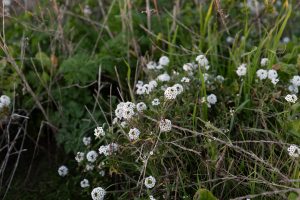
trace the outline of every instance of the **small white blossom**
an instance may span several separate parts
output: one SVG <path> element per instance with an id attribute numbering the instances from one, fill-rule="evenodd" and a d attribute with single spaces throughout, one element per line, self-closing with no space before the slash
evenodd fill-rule
<path id="1" fill-rule="evenodd" d="M 201 67 L 203 67 L 207 66 L 209 62 L 208 61 L 206 57 L 204 56 L 206 55 L 198 55 L 196 58 L 196 60 Z"/>
<path id="2" fill-rule="evenodd" d="M 149 200 L 156 200 L 151 194 L 149 197 Z"/>
<path id="3" fill-rule="evenodd" d="M 144 83 L 143 88 L 145 94 L 149 94 L 152 90 L 152 86 L 151 88 L 149 84 L 145 84 Z"/>
<path id="4" fill-rule="evenodd" d="M 219 75 L 216 77 L 216 80 L 221 83 L 224 82 L 225 78 L 223 76 Z"/>
<path id="5" fill-rule="evenodd" d="M 143 95 L 145 92 L 145 88 L 143 87 L 138 87 L 136 91 L 136 94 L 139 95 Z"/>
<path id="6" fill-rule="evenodd" d="M 137 104 L 136 107 L 138 112 L 142 112 L 147 109 L 147 107 L 145 103 L 143 102 L 141 102 Z"/>
<path id="7" fill-rule="evenodd" d="M 150 189 L 154 187 L 156 183 L 156 179 L 152 176 L 150 176 L 146 178 L 145 179 L 144 183 L 147 188 Z"/>
<path id="8" fill-rule="evenodd" d="M 152 105 L 155 106 L 156 106 L 160 104 L 160 102 L 158 98 L 154 99 L 153 98 Z"/>
<path id="9" fill-rule="evenodd" d="M 300 153 L 300 148 L 293 144 L 294 145 L 290 145 L 290 148 L 289 146 L 287 150 L 288 152 L 291 157 L 295 157 L 295 158 L 299 157 Z"/>
<path id="10" fill-rule="evenodd" d="M 84 159 L 84 153 L 82 152 L 77 152 L 76 157 L 75 155 L 75 160 L 79 163 L 83 161 Z"/>
<path id="11" fill-rule="evenodd" d="M 63 165 L 59 167 L 58 170 L 58 174 L 63 177 L 67 175 L 69 170 L 68 169 L 66 166 Z"/>
<path id="12" fill-rule="evenodd" d="M 247 71 L 246 64 L 242 64 L 237 68 L 236 72 L 239 77 L 244 76 L 245 76 Z"/>
<path id="13" fill-rule="evenodd" d="M 288 89 L 291 93 L 297 94 L 298 92 L 298 87 L 294 85 L 290 85 L 289 84 Z"/>
<path id="14" fill-rule="evenodd" d="M 86 146 L 90 145 L 91 141 L 91 137 L 83 137 L 83 140 L 82 140 L 85 146 Z"/>
<path id="15" fill-rule="evenodd" d="M 275 79 L 277 78 L 271 80 L 271 81 L 273 85 L 276 85 L 279 81 L 279 79 Z"/>
<path id="16" fill-rule="evenodd" d="M 98 127 L 94 130 L 94 134 L 96 138 L 100 138 L 101 136 L 105 136 L 105 132 L 103 128 L 102 127 Z"/>
<path id="17" fill-rule="evenodd" d="M 157 83 L 155 80 L 153 80 L 149 82 L 149 86 L 151 90 L 152 90 L 157 87 L 158 84 Z"/>
<path id="18" fill-rule="evenodd" d="M 146 67 L 149 69 L 156 69 L 157 65 L 156 62 L 152 61 L 151 61 L 147 63 Z"/>
<path id="19" fill-rule="evenodd" d="M 183 70 L 189 72 L 194 70 L 193 64 L 191 63 L 187 63 L 183 65 Z"/>
<path id="20" fill-rule="evenodd" d="M 122 123 L 120 124 L 122 128 L 126 128 L 127 126 L 128 125 L 126 121 L 122 121 L 124 122 L 120 122 Z"/>
<path id="21" fill-rule="evenodd" d="M 293 77 L 290 81 L 293 85 L 299 87 L 300 85 L 300 76 L 298 75 L 294 76 Z"/>
<path id="22" fill-rule="evenodd" d="M 176 88 L 172 87 L 169 87 L 165 90 L 164 95 L 165 99 L 169 100 L 173 100 L 177 98 L 176 97 L 178 93 Z"/>
<path id="23" fill-rule="evenodd" d="M 268 71 L 268 79 L 273 80 L 273 79 L 277 79 L 278 75 L 277 71 L 273 69 L 269 70 Z"/>
<path id="24" fill-rule="evenodd" d="M 136 83 L 136 87 L 139 88 L 143 86 L 144 82 L 140 80 Z"/>
<path id="25" fill-rule="evenodd" d="M 11 102 L 10 98 L 6 95 L 2 95 L 0 98 L 0 104 L 1 102 L 4 106 L 8 107 L 9 106 Z"/>
<path id="26" fill-rule="evenodd" d="M 80 185 L 82 188 L 86 188 L 90 186 L 89 181 L 87 179 L 83 179 L 80 183 Z"/>
<path id="27" fill-rule="evenodd" d="M 256 74 L 259 79 L 262 80 L 266 79 L 268 76 L 268 71 L 263 69 L 258 69 L 260 70 L 257 70 Z"/>
<path id="28" fill-rule="evenodd" d="M 162 82 L 168 82 L 170 80 L 170 76 L 166 73 L 162 74 L 157 77 L 157 81 L 158 80 Z"/>
<path id="29" fill-rule="evenodd" d="M 89 151 L 86 156 L 87 160 L 92 163 L 96 161 L 98 156 L 97 152 L 93 150 L 91 151 Z"/>
<path id="30" fill-rule="evenodd" d="M 111 143 L 111 144 L 99 146 L 101 147 L 98 150 L 98 151 L 100 155 L 102 154 L 106 156 L 112 155 L 114 152 L 118 151 L 119 147 L 120 146 L 116 143 Z"/>
<path id="31" fill-rule="evenodd" d="M 232 44 L 234 42 L 234 38 L 230 36 L 229 35 L 226 39 L 226 42 L 230 44 Z"/>
<path id="32" fill-rule="evenodd" d="M 91 196 L 93 200 L 103 200 L 106 194 L 106 191 L 101 187 L 97 187 L 93 189 L 91 193 Z"/>
<path id="33" fill-rule="evenodd" d="M 183 86 L 180 84 L 176 84 L 172 87 L 176 89 L 177 93 L 177 95 L 182 93 L 183 91 Z"/>
<path id="34" fill-rule="evenodd" d="M 190 81 L 190 79 L 186 77 L 183 77 L 181 80 L 182 83 L 189 83 Z"/>
<path id="35" fill-rule="evenodd" d="M 133 141 L 138 139 L 140 134 L 140 131 L 136 128 L 132 128 L 134 129 L 130 129 L 129 134 L 128 132 L 129 138 L 132 142 Z"/>
<path id="36" fill-rule="evenodd" d="M 87 165 L 86 163 L 85 171 L 92 171 L 93 170 L 95 166 L 93 164 L 89 163 Z"/>
<path id="37" fill-rule="evenodd" d="M 216 95 L 212 94 L 211 94 L 209 95 L 208 95 L 206 99 L 209 104 L 216 104 L 217 100 L 217 99 Z"/>
<path id="38" fill-rule="evenodd" d="M 267 58 L 262 58 L 260 64 L 262 65 L 260 66 L 264 66 L 263 67 L 268 65 L 269 61 L 269 59 Z"/>
<path id="39" fill-rule="evenodd" d="M 162 119 L 159 123 L 160 131 L 163 132 L 167 132 L 171 131 L 172 127 L 172 124 L 170 120 L 168 119 Z"/>
<path id="40" fill-rule="evenodd" d="M 286 44 L 290 42 L 290 38 L 288 37 L 284 37 L 282 41 L 284 41 L 282 42 Z"/>
<path id="41" fill-rule="evenodd" d="M 285 100 L 291 103 L 295 103 L 297 100 L 297 96 L 294 94 L 290 94 L 292 95 L 288 94 L 285 98 Z"/>
<path id="42" fill-rule="evenodd" d="M 106 171 L 102 170 L 99 172 L 99 176 L 100 174 L 103 178 L 105 176 L 105 172 Z"/>
<path id="43" fill-rule="evenodd" d="M 92 12 L 89 5 L 85 5 L 84 9 L 83 10 L 84 15 L 87 17 L 91 15 L 92 13 Z"/>
<path id="44" fill-rule="evenodd" d="M 160 57 L 159 61 L 159 65 L 163 66 L 167 66 L 168 65 L 170 61 L 168 57 L 167 56 L 164 56 Z"/>

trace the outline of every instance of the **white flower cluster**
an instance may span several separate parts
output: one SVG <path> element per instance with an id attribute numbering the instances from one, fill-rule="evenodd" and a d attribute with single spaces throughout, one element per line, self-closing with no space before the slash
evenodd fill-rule
<path id="1" fill-rule="evenodd" d="M 89 151 L 86 156 L 87 160 L 92 163 L 94 163 L 97 159 L 98 155 L 96 151 L 92 150 L 93 151 Z"/>
<path id="2" fill-rule="evenodd" d="M 93 189 L 91 193 L 91 196 L 93 200 L 103 200 L 106 194 L 106 191 L 101 187 L 97 187 Z"/>
<path id="3" fill-rule="evenodd" d="M 138 139 L 140 134 L 140 133 L 139 129 L 135 128 L 132 129 L 131 128 L 128 134 L 130 140 L 133 141 Z"/>
<path id="4" fill-rule="evenodd" d="M 147 188 L 150 189 L 154 187 L 156 183 L 156 179 L 152 176 L 148 176 L 150 177 L 146 177 L 144 183 Z"/>
<path id="5" fill-rule="evenodd" d="M 101 136 L 105 136 L 105 132 L 103 128 L 104 127 L 98 127 L 94 130 L 94 134 L 96 138 L 100 138 Z"/>
<path id="6" fill-rule="evenodd" d="M 288 94 L 285 98 L 286 101 L 292 103 L 296 103 L 296 102 L 298 99 L 296 95 L 294 94 Z"/>
<path id="7" fill-rule="evenodd" d="M 59 167 L 58 170 L 58 174 L 63 177 L 67 175 L 69 170 L 68 169 L 65 165 L 63 165 Z"/>
<path id="8" fill-rule="evenodd" d="M 79 163 L 83 161 L 84 159 L 85 154 L 82 152 L 77 152 L 76 157 L 75 155 L 75 160 Z"/>
<path id="9" fill-rule="evenodd" d="M 4 107 L 9 107 L 9 106 L 11 102 L 10 98 L 8 96 L 4 95 L 3 94 L 0 98 L 0 113 L 1 111 Z"/>
<path id="10" fill-rule="evenodd" d="M 90 186 L 89 181 L 87 179 L 83 179 L 80 183 L 80 185 L 82 188 L 86 188 Z"/>
<path id="11" fill-rule="evenodd" d="M 247 72 L 246 64 L 244 63 L 242 64 L 237 68 L 236 72 L 239 77 L 245 76 Z"/>
<path id="12" fill-rule="evenodd" d="M 208 59 L 207 60 L 206 56 L 201 54 L 202 55 L 198 55 L 196 58 L 196 60 L 200 66 L 201 67 L 203 67 L 207 70 L 210 68 L 208 64 L 209 64 Z"/>
<path id="13" fill-rule="evenodd" d="M 156 106 L 160 104 L 160 100 L 158 98 L 154 98 L 156 99 L 153 99 L 152 104 L 154 106 Z"/>
<path id="14" fill-rule="evenodd" d="M 150 70 L 156 69 L 158 70 L 162 69 L 169 64 L 170 61 L 168 57 L 167 56 L 163 56 L 159 59 L 158 63 L 154 62 L 155 61 L 151 61 L 145 66 Z"/>
<path id="15" fill-rule="evenodd" d="M 167 87 L 165 91 L 164 90 L 164 95 L 165 99 L 169 100 L 173 100 L 176 99 L 177 95 L 181 94 L 183 91 L 183 86 L 180 84 L 176 84 L 171 87 Z"/>
<path id="16" fill-rule="evenodd" d="M 136 108 L 138 112 L 142 112 L 147 109 L 147 107 L 145 103 L 143 102 L 138 103 L 136 104 Z"/>
<path id="17" fill-rule="evenodd" d="M 300 148 L 297 146 L 293 144 L 294 145 L 290 145 L 290 147 L 286 150 L 288 151 L 290 156 L 293 157 L 297 158 L 298 157 L 300 156 Z"/>
<path id="18" fill-rule="evenodd" d="M 288 90 L 293 93 L 296 94 L 298 93 L 298 88 L 300 85 L 300 77 L 299 75 L 295 75 L 290 81 L 291 85 L 289 85 Z"/>
<path id="19" fill-rule="evenodd" d="M 208 107 L 212 107 L 210 106 L 213 105 L 217 103 L 217 98 L 215 94 L 211 94 L 209 95 L 208 95 L 206 99 L 208 104 Z"/>
<path id="20" fill-rule="evenodd" d="M 172 127 L 172 122 L 168 119 L 162 119 L 159 123 L 159 127 L 161 132 L 167 132 L 171 131 Z"/>
<path id="21" fill-rule="evenodd" d="M 158 75 L 158 77 L 156 79 L 161 82 L 166 82 L 170 81 L 171 78 L 170 75 L 165 72 L 165 73 Z"/>
<path id="22" fill-rule="evenodd" d="M 84 10 L 83 8 L 83 12 L 84 16 L 89 17 L 92 13 L 91 9 L 89 5 L 85 5 Z"/>
<path id="23" fill-rule="evenodd" d="M 277 84 L 279 80 L 278 77 L 277 71 L 273 69 L 268 70 L 260 69 L 258 70 L 257 70 L 256 74 L 259 79 L 262 80 L 267 79 L 267 78 L 275 85 Z"/>
<path id="24" fill-rule="evenodd" d="M 89 146 L 91 142 L 91 137 L 83 137 L 83 142 L 85 146 Z"/>
<path id="25" fill-rule="evenodd" d="M 150 92 L 152 92 L 157 86 L 157 82 L 155 80 L 151 80 L 148 84 L 144 84 L 144 82 L 142 81 L 138 81 L 138 83 L 136 85 L 137 88 L 136 93 L 137 95 L 150 94 Z"/>
<path id="26" fill-rule="evenodd" d="M 111 144 L 99 146 L 101 147 L 98 150 L 98 151 L 100 155 L 102 154 L 106 156 L 112 155 L 114 152 L 118 151 L 119 147 L 119 145 L 115 143 L 111 143 Z"/>

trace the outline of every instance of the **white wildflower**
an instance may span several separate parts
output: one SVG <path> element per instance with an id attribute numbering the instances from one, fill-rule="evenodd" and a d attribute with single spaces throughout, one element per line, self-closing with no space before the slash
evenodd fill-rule
<path id="1" fill-rule="evenodd" d="M 145 103 L 143 102 L 141 102 L 137 104 L 136 107 L 138 112 L 142 112 L 147 109 L 147 107 Z"/>
<path id="2" fill-rule="evenodd" d="M 143 86 L 144 82 L 140 80 L 136 83 L 136 87 L 139 88 Z"/>
<path id="3" fill-rule="evenodd" d="M 211 94 L 209 95 L 208 95 L 206 99 L 209 104 L 216 104 L 217 100 L 217 99 L 216 95 L 212 94 Z"/>
<path id="4" fill-rule="evenodd" d="M 151 194 L 149 197 L 149 200 L 156 200 Z"/>
<path id="5" fill-rule="evenodd" d="M 264 66 L 263 67 L 268 65 L 269 61 L 269 59 L 267 58 L 262 58 L 260 64 L 262 65 L 260 66 Z"/>
<path id="6" fill-rule="evenodd" d="M 4 106 L 8 107 L 9 106 L 11 102 L 10 98 L 6 95 L 2 95 L 0 98 L 0 104 L 1 102 Z"/>
<path id="7" fill-rule="evenodd" d="M 106 194 L 106 191 L 101 187 L 97 187 L 93 189 L 91 193 L 91 196 L 93 200 L 103 200 Z"/>
<path id="8" fill-rule="evenodd" d="M 170 80 L 170 76 L 166 73 L 162 74 L 157 77 L 157 81 L 158 80 L 162 82 L 168 82 Z"/>
<path id="9" fill-rule="evenodd" d="M 150 189 L 154 187 L 156 183 L 156 179 L 152 176 L 150 176 L 146 178 L 145 179 L 144 183 L 147 188 Z"/>
<path id="10" fill-rule="evenodd" d="M 290 81 L 293 85 L 299 87 L 300 85 L 300 76 L 298 75 L 294 76 L 293 77 Z"/>
<path id="11" fill-rule="evenodd" d="M 100 174 L 103 178 L 105 176 L 105 172 L 106 171 L 102 170 L 99 172 L 99 176 Z"/>
<path id="12" fill-rule="evenodd" d="M 83 179 L 80 183 L 80 185 L 82 188 L 86 188 L 90 186 L 89 181 L 87 179 Z"/>
<path id="13" fill-rule="evenodd" d="M 217 75 L 216 80 L 221 83 L 224 82 L 225 78 L 223 76 L 219 75 Z"/>
<path id="14" fill-rule="evenodd" d="M 230 36 L 229 35 L 226 39 L 226 41 L 228 44 L 232 44 L 234 42 L 234 38 Z"/>
<path id="15" fill-rule="evenodd" d="M 79 163 L 83 161 L 84 159 L 84 153 L 82 152 L 77 152 L 76 157 L 75 155 L 75 160 Z"/>
<path id="16" fill-rule="evenodd" d="M 126 128 L 127 126 L 128 125 L 126 121 L 122 121 L 124 122 L 120 122 L 122 123 L 120 124 L 122 128 Z"/>
<path id="17" fill-rule="evenodd" d="M 245 76 L 247 71 L 246 64 L 242 64 L 237 68 L 236 72 L 239 77 L 244 76 Z"/>
<path id="18" fill-rule="evenodd" d="M 188 72 L 193 71 L 194 68 L 192 63 L 187 63 L 183 65 L 183 70 Z"/>
<path id="19" fill-rule="evenodd" d="M 98 156 L 97 152 L 93 150 L 91 151 L 89 151 L 86 156 L 87 160 L 92 163 L 95 162 Z"/>
<path id="20" fill-rule="evenodd" d="M 162 119 L 159 123 L 160 131 L 163 132 L 167 132 L 171 131 L 172 127 L 172 124 L 170 120 L 168 119 Z"/>
<path id="21" fill-rule="evenodd" d="M 201 67 L 203 67 L 207 66 L 209 62 L 208 61 L 206 57 L 204 56 L 206 55 L 198 55 L 196 58 L 196 60 Z"/>
<path id="22" fill-rule="evenodd" d="M 277 71 L 273 69 L 269 70 L 268 71 L 268 79 L 273 80 L 273 79 L 277 79 L 278 75 Z"/>
<path id="23" fill-rule="evenodd" d="M 282 42 L 286 44 L 290 42 L 290 38 L 286 36 L 286 37 L 283 38 Z"/>
<path id="24" fill-rule="evenodd" d="M 294 94 L 288 94 L 285 98 L 285 100 L 291 103 L 295 103 L 297 100 L 297 96 Z"/>
<path id="25" fill-rule="evenodd" d="M 128 132 L 129 138 L 132 142 L 133 141 L 138 139 L 140 134 L 140 131 L 136 128 L 132 128 L 134 129 L 130 129 L 129 134 Z"/>
<path id="26" fill-rule="evenodd" d="M 176 88 L 172 87 L 168 87 L 165 91 L 164 93 L 164 97 L 168 100 L 174 100 L 176 97 L 178 93 Z"/>
<path id="27" fill-rule="evenodd" d="M 260 70 L 257 70 L 256 74 L 259 79 L 262 80 L 266 79 L 268 76 L 268 71 L 263 69 L 258 69 Z"/>
<path id="28" fill-rule="evenodd" d="M 172 87 L 176 89 L 177 93 L 177 95 L 182 93 L 183 91 L 183 86 L 180 84 L 176 84 Z"/>
<path id="29" fill-rule="evenodd" d="M 160 102 L 158 98 L 154 98 L 156 99 L 153 99 L 152 104 L 154 106 L 156 106 L 160 104 Z"/>
<path id="30" fill-rule="evenodd" d="M 276 79 L 272 79 L 271 81 L 273 85 L 276 85 L 279 81 L 279 79 L 275 78 Z"/>
<path id="31" fill-rule="evenodd" d="M 145 88 L 143 87 L 138 87 L 136 91 L 136 94 L 139 95 L 143 95 L 145 92 Z"/>
<path id="32" fill-rule="evenodd" d="M 100 138 L 101 136 L 105 136 L 105 132 L 103 128 L 102 127 L 98 127 L 94 130 L 94 134 L 96 138 Z"/>
<path id="33" fill-rule="evenodd" d="M 293 144 L 292 145 L 291 144 L 289 148 L 288 146 L 287 152 L 288 151 L 290 156 L 293 157 L 297 158 L 298 156 L 299 158 L 300 152 L 300 148 Z"/>
<path id="34" fill-rule="evenodd" d="M 83 14 L 87 17 L 89 17 L 92 13 L 92 12 L 89 5 L 85 5 L 85 6 L 83 10 Z"/>
<path id="35" fill-rule="evenodd" d="M 86 146 L 90 145 L 91 141 L 91 137 L 83 137 L 83 140 L 82 140 L 85 146 Z"/>
<path id="36" fill-rule="evenodd" d="M 93 164 L 89 163 L 87 165 L 86 163 L 85 171 L 92 171 L 93 170 L 95 166 Z"/>
<path id="37" fill-rule="evenodd" d="M 291 93 L 297 94 L 298 92 L 298 87 L 294 85 L 290 85 L 289 84 L 288 89 Z"/>
<path id="38" fill-rule="evenodd" d="M 189 83 L 190 81 L 190 79 L 186 77 L 183 77 L 181 80 L 182 83 Z"/>
<path id="39" fill-rule="evenodd" d="M 149 83 L 149 86 L 151 90 L 152 90 L 157 87 L 158 84 L 157 83 L 155 80 L 151 80 Z"/>
<path id="40" fill-rule="evenodd" d="M 167 56 L 164 56 L 160 57 L 159 61 L 159 65 L 163 66 L 167 66 L 168 65 L 170 61 L 168 57 Z"/>
<path id="41" fill-rule="evenodd" d="M 68 169 L 66 166 L 63 165 L 59 167 L 58 170 L 58 174 L 63 177 L 67 175 L 69 170 Z"/>
<path id="42" fill-rule="evenodd" d="M 149 69 L 156 69 L 157 65 L 156 62 L 152 61 L 151 61 L 147 63 L 146 67 Z"/>

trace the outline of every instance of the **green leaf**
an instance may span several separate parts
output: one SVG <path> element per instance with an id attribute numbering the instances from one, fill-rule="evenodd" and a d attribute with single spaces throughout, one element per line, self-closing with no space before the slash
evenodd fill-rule
<path id="1" fill-rule="evenodd" d="M 51 61 L 49 57 L 43 52 L 40 52 L 36 53 L 35 57 L 36 59 L 43 68 L 45 67 L 48 71 L 49 70 L 51 66 Z"/>
<path id="2" fill-rule="evenodd" d="M 205 189 L 199 189 L 195 194 L 193 198 L 195 200 L 217 200 L 217 199 L 209 190 Z"/>
<path id="3" fill-rule="evenodd" d="M 288 197 L 288 200 L 297 200 L 298 199 L 298 195 L 296 193 L 292 192 L 291 192 Z"/>

